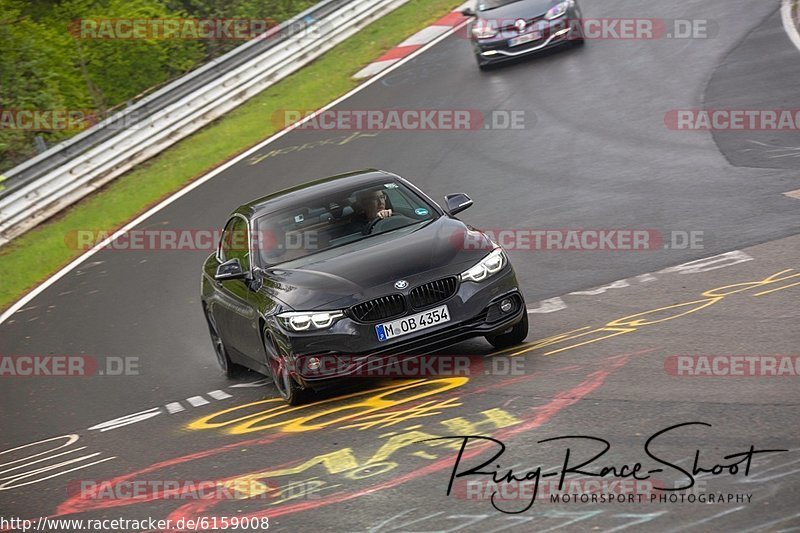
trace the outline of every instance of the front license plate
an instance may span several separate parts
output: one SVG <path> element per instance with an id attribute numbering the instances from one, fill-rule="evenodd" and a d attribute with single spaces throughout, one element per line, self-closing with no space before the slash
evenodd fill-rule
<path id="1" fill-rule="evenodd" d="M 512 47 L 527 43 L 533 41 L 538 40 L 542 38 L 541 32 L 537 31 L 533 31 L 533 32 L 516 37 L 509 40 L 509 46 Z"/>
<path id="2" fill-rule="evenodd" d="M 447 305 L 442 306 L 386 323 L 379 324 L 375 326 L 378 340 L 382 342 L 392 338 L 404 335 L 413 332 L 422 330 L 440 324 L 450 321 L 450 317 Z"/>

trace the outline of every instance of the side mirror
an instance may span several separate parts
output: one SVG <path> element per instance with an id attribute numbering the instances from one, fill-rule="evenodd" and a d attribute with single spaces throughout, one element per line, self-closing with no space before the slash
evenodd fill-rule
<path id="1" fill-rule="evenodd" d="M 451 194 L 444 197 L 446 204 L 447 211 L 452 215 L 454 215 L 465 210 L 473 205 L 473 200 L 467 195 L 463 193 L 454 193 L 456 194 Z"/>
<path id="2" fill-rule="evenodd" d="M 242 279 L 247 278 L 247 273 L 243 271 L 238 258 L 233 258 L 219 265 L 214 278 L 219 281 Z"/>
<path id="3" fill-rule="evenodd" d="M 469 7 L 465 7 L 465 8 L 461 10 L 461 14 L 466 17 L 472 17 L 476 15 L 475 11 L 471 8 Z"/>

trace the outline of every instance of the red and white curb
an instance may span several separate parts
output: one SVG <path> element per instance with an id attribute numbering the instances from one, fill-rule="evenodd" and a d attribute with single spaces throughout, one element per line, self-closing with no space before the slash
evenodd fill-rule
<path id="1" fill-rule="evenodd" d="M 384 70 L 428 43 L 464 22 L 468 18 L 461 14 L 461 10 L 472 2 L 470 1 L 460 6 L 447 15 L 441 18 L 429 26 L 416 33 L 365 67 L 352 77 L 356 79 L 368 78 Z"/>

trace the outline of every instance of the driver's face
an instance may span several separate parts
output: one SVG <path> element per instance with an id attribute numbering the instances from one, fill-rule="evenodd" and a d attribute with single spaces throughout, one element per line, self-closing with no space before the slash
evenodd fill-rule
<path id="1" fill-rule="evenodd" d="M 376 217 L 379 211 L 386 209 L 386 198 L 385 193 L 378 191 L 367 194 L 364 198 L 366 212 L 369 218 L 371 219 Z"/>

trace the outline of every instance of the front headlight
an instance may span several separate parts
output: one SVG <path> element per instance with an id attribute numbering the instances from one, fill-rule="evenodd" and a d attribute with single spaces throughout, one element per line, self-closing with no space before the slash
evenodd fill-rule
<path id="1" fill-rule="evenodd" d="M 498 30 L 494 21 L 487 21 L 479 19 L 472 28 L 472 35 L 479 39 L 484 39 L 491 38 L 497 35 Z"/>
<path id="2" fill-rule="evenodd" d="M 552 20 L 563 16 L 572 5 L 572 0 L 567 0 L 562 2 L 561 2 L 548 10 L 545 16 L 546 20 Z"/>
<path id="3" fill-rule="evenodd" d="M 343 311 L 323 311 L 319 312 L 287 312 L 277 315 L 284 327 L 297 332 L 324 329 L 329 328 L 335 321 L 344 316 Z"/>
<path id="4" fill-rule="evenodd" d="M 469 281 L 480 282 L 500 271 L 506 265 L 507 259 L 502 249 L 498 248 L 490 253 L 474 266 L 460 275 L 462 281 Z"/>

